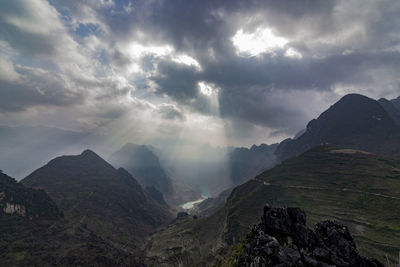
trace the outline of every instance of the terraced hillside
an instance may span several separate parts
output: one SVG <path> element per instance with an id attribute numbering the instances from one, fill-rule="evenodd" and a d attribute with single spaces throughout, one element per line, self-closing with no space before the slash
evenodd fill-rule
<path id="1" fill-rule="evenodd" d="M 230 244 L 236 243 L 247 233 L 249 225 L 253 225 L 258 218 L 260 206 L 267 202 L 275 205 L 300 207 L 306 211 L 309 217 L 308 221 L 311 226 L 322 219 L 335 219 L 347 225 L 351 230 L 362 254 L 384 260 L 386 253 L 396 260 L 400 247 L 400 213 L 396 211 L 400 210 L 400 164 L 396 161 L 379 157 L 373 154 L 350 149 L 337 149 L 325 146 L 313 149 L 299 156 L 286 161 L 272 169 L 256 177 L 247 183 L 235 189 L 228 200 L 225 210 L 227 217 L 227 229 L 224 234 L 226 241 Z"/>
<path id="2" fill-rule="evenodd" d="M 221 248 L 228 245 L 234 247 L 240 243 L 248 232 L 251 226 L 257 222 L 261 215 L 262 208 L 266 202 L 276 206 L 294 206 L 305 210 L 308 216 L 307 221 L 310 227 L 318 221 L 329 219 L 334 219 L 348 226 L 353 234 L 359 249 L 362 255 L 376 258 L 386 262 L 386 254 L 393 261 L 397 260 L 400 247 L 400 182 L 400 163 L 396 161 L 358 150 L 334 148 L 327 146 L 323 146 L 312 149 L 297 157 L 285 161 L 281 164 L 263 173 L 244 184 L 235 188 L 228 199 L 225 207 L 208 217 L 195 220 L 188 218 L 186 223 L 175 224 L 153 236 L 149 243 L 147 255 L 154 262 L 162 263 L 164 258 L 176 262 L 190 258 L 191 253 L 200 258 L 199 262 L 206 264 L 207 260 L 211 258 L 223 259 L 224 255 L 220 254 Z M 200 242 L 205 235 L 210 236 L 215 242 L 209 240 L 205 246 Z M 168 239 L 169 244 L 163 247 L 151 245 Z M 183 238 L 188 246 L 183 246 Z M 197 262 L 188 262 L 193 265 Z"/>

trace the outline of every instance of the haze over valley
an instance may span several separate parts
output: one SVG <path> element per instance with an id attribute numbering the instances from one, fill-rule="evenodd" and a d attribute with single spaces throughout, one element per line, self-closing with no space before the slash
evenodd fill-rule
<path id="1" fill-rule="evenodd" d="M 0 0 L 0 265 L 8 266 L 329 266 L 399 266 L 400 260 L 400 162 L 400 2 L 393 0 L 371 1 L 186 1 L 98 0 L 66 1 L 62 0 L 12 1 Z"/>

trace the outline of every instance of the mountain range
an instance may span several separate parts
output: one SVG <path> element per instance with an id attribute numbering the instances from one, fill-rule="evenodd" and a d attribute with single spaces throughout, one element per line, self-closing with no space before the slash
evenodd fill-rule
<path id="1" fill-rule="evenodd" d="M 346 226 L 350 230 L 361 255 L 392 263 L 397 260 L 400 244 L 400 219 L 398 211 L 400 207 L 400 98 L 390 100 L 382 99 L 376 100 L 356 94 L 345 96 L 312 121 L 294 139 L 287 139 L 278 144 L 253 146 L 249 148 L 211 149 L 214 156 L 192 169 L 196 160 L 184 160 L 184 155 L 175 166 L 167 159 L 168 155 L 151 146 L 128 143 L 109 157 L 111 164 L 88 148 L 78 155 L 56 157 L 18 182 L 4 173 L 0 172 L 0 265 L 54 265 L 139 266 L 209 266 L 213 264 L 223 266 L 243 252 L 243 242 L 251 226 L 259 221 L 264 205 L 301 207 L 308 215 L 308 227 L 322 220 L 334 220 Z M 16 157 L 23 158 L 23 149 L 14 149 L 19 153 L 12 154 L 12 146 L 18 146 L 19 140 L 41 134 L 17 136 L 18 129 L 2 128 L 8 135 L 9 144 L 0 141 L 1 147 L 11 151 L 9 160 L 3 151 L 0 158 L 2 166 Z M 178 205 L 198 199 L 204 190 L 211 192 L 213 197 L 205 200 L 186 213 Z M 86 136 L 69 132 L 70 140 L 57 147 L 75 143 Z M 255 251 L 247 249 L 245 262 L 253 262 Z M 42 161 L 49 149 L 25 166 Z M 26 147 L 28 159 L 40 147 Z M 198 179 L 184 179 L 192 173 L 197 173 Z M 291 245 L 285 241 L 280 247 Z M 53 139 L 48 134 L 50 145 Z"/>
<path id="2" fill-rule="evenodd" d="M 154 235 L 148 244 L 147 264 L 174 264 L 179 261 L 187 265 L 209 265 L 214 261 L 229 257 L 247 234 L 250 226 L 256 223 L 261 214 L 261 208 L 266 203 L 277 206 L 289 206 L 300 207 L 306 211 L 311 225 L 321 220 L 330 219 L 337 220 L 348 226 L 352 232 L 362 254 L 384 260 L 386 254 L 393 261 L 397 260 L 400 244 L 399 215 L 396 211 L 400 209 L 400 162 L 359 150 L 338 148 L 327 146 L 319 146 L 297 157 L 292 158 L 261 174 L 234 189 L 223 206 L 211 215 L 196 219 L 189 217 Z M 187 245 L 182 247 L 182 242 Z"/>

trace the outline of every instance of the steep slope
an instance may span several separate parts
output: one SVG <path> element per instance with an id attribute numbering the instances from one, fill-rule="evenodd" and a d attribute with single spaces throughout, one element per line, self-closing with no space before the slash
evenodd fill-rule
<path id="1" fill-rule="evenodd" d="M 236 148 L 231 152 L 229 154 L 229 160 L 232 183 L 232 186 L 236 186 L 245 182 L 261 172 L 266 170 L 270 168 L 276 164 L 276 159 L 274 154 L 276 147 L 277 149 L 278 144 L 267 145 L 262 143 L 260 146 L 253 145 L 250 149 L 246 148 Z"/>
<path id="2" fill-rule="evenodd" d="M 170 215 L 166 209 L 148 197 L 134 178 L 126 171 L 122 169 L 117 170 L 92 151 L 88 150 L 77 156 L 62 156 L 51 161 L 22 180 L 24 185 L 45 190 L 63 212 L 68 220 L 75 224 L 84 224 L 88 229 L 101 237 L 126 247 L 134 248 L 146 235 L 170 219 Z"/>
<path id="3" fill-rule="evenodd" d="M 208 198 L 201 202 L 197 204 L 195 204 L 193 210 L 189 213 L 193 214 L 196 214 L 202 216 L 206 216 L 214 214 L 216 212 L 225 205 L 227 199 L 232 191 L 233 188 L 229 188 L 231 189 L 227 189 L 220 193 L 217 197 L 213 198 Z"/>
<path id="4" fill-rule="evenodd" d="M 254 223 L 254 219 L 259 217 L 259 207 L 266 203 L 282 206 L 296 206 L 305 210 L 309 216 L 309 223 L 313 224 L 322 219 L 336 219 L 349 227 L 353 233 L 361 251 L 364 255 L 383 259 L 386 253 L 394 258 L 400 246 L 400 214 L 392 212 L 400 209 L 400 166 L 399 162 L 374 155 L 366 152 L 349 149 L 337 149 L 325 146 L 315 148 L 299 156 L 288 160 L 239 187 L 235 188 L 228 200 L 226 205 L 227 227 L 224 235 L 228 243 L 232 244 L 240 241 L 248 230 L 248 226 Z"/>
<path id="5" fill-rule="evenodd" d="M 55 204 L 43 190 L 38 190 L 27 188 L 10 177 L 0 171 L 0 213 L 2 217 L 8 215 L 19 215 L 28 219 L 31 218 L 59 219 L 63 216 Z"/>
<path id="6" fill-rule="evenodd" d="M 392 99 L 391 101 L 395 107 L 399 110 L 400 110 L 400 96 L 395 99 Z"/>
<path id="7" fill-rule="evenodd" d="M 166 208 L 168 208 L 168 204 L 166 203 L 164 198 L 161 192 L 156 189 L 155 187 L 151 186 L 145 188 L 145 191 L 147 194 L 149 196 L 155 201 L 162 206 Z"/>
<path id="8" fill-rule="evenodd" d="M 378 100 L 378 101 L 392 119 L 397 125 L 400 125 L 400 111 L 393 103 L 393 102 L 388 100 L 384 98 L 382 98 Z"/>
<path id="9" fill-rule="evenodd" d="M 280 144 L 276 151 L 276 155 L 280 161 L 299 154 L 313 147 L 323 144 L 328 144 L 351 148 L 361 149 L 379 154 L 396 156 L 400 155 L 400 143 L 398 142 L 400 134 L 399 128 L 395 123 L 391 117 L 377 101 L 361 95 L 354 94 L 350 94 L 345 96 L 318 117 L 308 123 L 306 132 L 295 140 L 286 140 Z"/>
<path id="10" fill-rule="evenodd" d="M 297 157 L 288 160 L 261 174 L 244 184 L 235 188 L 230 195 L 224 207 L 211 216 L 194 220 L 190 218 L 154 235 L 148 244 L 147 261 L 161 264 L 164 258 L 171 262 L 181 260 L 188 264 L 196 264 L 202 262 L 205 266 L 215 259 L 223 258 L 224 247 L 228 244 L 234 247 L 238 245 L 248 232 L 250 226 L 256 223 L 261 214 L 261 208 L 267 203 L 278 206 L 295 206 L 305 210 L 309 217 L 308 223 L 312 225 L 321 220 L 334 219 L 349 227 L 358 245 L 359 250 L 364 256 L 377 258 L 384 262 L 386 253 L 391 260 L 396 260 L 400 246 L 400 213 L 394 211 L 400 210 L 400 162 L 365 152 L 351 149 L 341 149 L 324 146 L 315 148 Z M 168 244 L 163 244 L 163 239 L 170 240 Z M 212 239 L 204 241 L 204 235 Z M 186 246 L 181 247 L 183 241 Z"/>
<path id="11" fill-rule="evenodd" d="M 111 155 L 110 162 L 115 166 L 124 168 L 136 178 L 143 187 L 149 187 L 153 186 L 165 196 L 169 197 L 173 194 L 173 189 L 171 180 L 162 168 L 158 158 L 148 146 L 128 143 L 119 150 Z"/>

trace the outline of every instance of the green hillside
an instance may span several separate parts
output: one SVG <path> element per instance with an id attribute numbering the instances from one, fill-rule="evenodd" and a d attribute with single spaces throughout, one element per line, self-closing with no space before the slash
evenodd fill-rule
<path id="1" fill-rule="evenodd" d="M 297 157 L 288 160 L 268 171 L 261 174 L 245 184 L 236 188 L 229 197 L 225 210 L 227 217 L 227 226 L 224 235 L 226 241 L 231 244 L 241 240 L 248 231 L 249 227 L 257 221 L 261 212 L 260 207 L 267 202 L 275 205 L 300 207 L 308 213 L 308 222 L 311 226 L 316 222 L 323 219 L 335 219 L 349 226 L 363 255 L 376 257 L 383 260 L 387 254 L 396 260 L 400 247 L 400 184 L 400 166 L 399 162 L 381 157 L 361 151 L 328 147 L 317 147 Z"/>
<path id="2" fill-rule="evenodd" d="M 386 254 L 393 261 L 397 261 L 400 245 L 400 185 L 400 163 L 394 160 L 380 157 L 366 152 L 348 149 L 341 149 L 324 146 L 312 149 L 297 157 L 290 159 L 258 176 L 233 190 L 224 207 L 213 215 L 195 220 L 188 218 L 183 222 L 175 223 L 152 237 L 148 243 L 147 252 L 148 262 L 160 264 L 166 262 L 182 262 L 199 266 L 206 266 L 213 262 L 224 262 L 248 233 L 252 225 L 258 222 L 265 202 L 275 206 L 286 206 L 299 207 L 306 211 L 308 224 L 310 228 L 319 220 L 334 219 L 348 226 L 362 255 L 386 262 Z M 207 236 L 207 242 L 203 243 L 203 236 Z"/>

